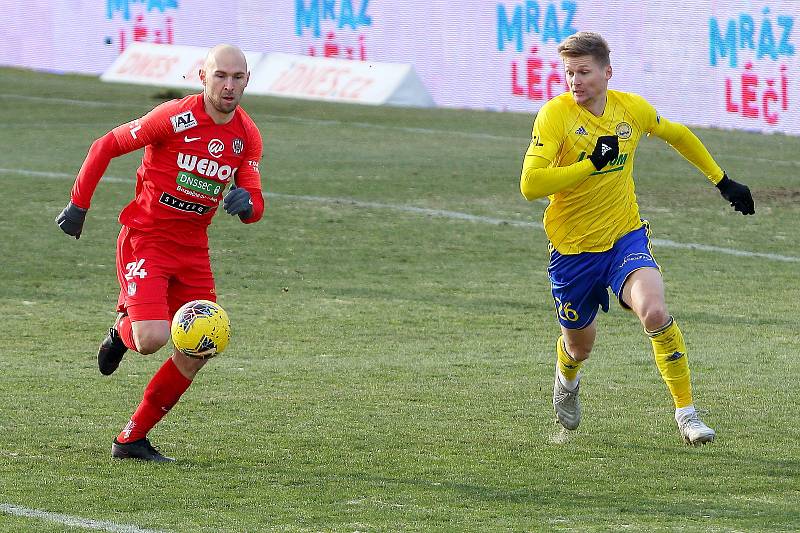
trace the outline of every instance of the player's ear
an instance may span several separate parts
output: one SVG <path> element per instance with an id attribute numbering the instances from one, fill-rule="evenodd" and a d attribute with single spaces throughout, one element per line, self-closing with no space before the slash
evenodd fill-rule
<path id="1" fill-rule="evenodd" d="M 203 86 L 205 86 L 206 82 L 206 73 L 204 68 L 200 68 L 198 72 L 199 79 L 200 79 Z"/>
<path id="2" fill-rule="evenodd" d="M 245 82 L 244 86 L 246 87 L 248 85 L 250 76 L 250 71 L 248 71 L 245 78 Z"/>
<path id="3" fill-rule="evenodd" d="M 605 77 L 606 81 L 610 80 L 613 74 L 611 65 L 609 64 L 610 65 L 606 66 L 605 73 Z"/>

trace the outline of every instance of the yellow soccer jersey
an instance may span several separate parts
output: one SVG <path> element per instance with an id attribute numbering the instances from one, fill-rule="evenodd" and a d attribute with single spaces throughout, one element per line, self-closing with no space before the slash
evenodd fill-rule
<path id="1" fill-rule="evenodd" d="M 633 172 L 635 152 L 642 135 L 653 133 L 667 141 L 707 175 L 713 183 L 719 182 L 723 174 L 701 143 L 686 127 L 659 117 L 655 109 L 643 97 L 630 93 L 608 90 L 606 106 L 603 115 L 598 117 L 574 102 L 571 93 L 565 93 L 547 102 L 538 113 L 534 122 L 532 140 L 525 157 L 520 187 L 527 199 L 546 194 L 550 201 L 544 215 L 545 231 L 554 248 L 562 254 L 604 251 L 610 249 L 619 238 L 642 225 L 634 189 Z M 587 158 L 594 149 L 598 136 L 615 135 L 619 138 L 619 156 L 598 172 Z M 554 183 L 530 183 L 536 179 L 532 169 L 551 168 L 548 179 Z"/>

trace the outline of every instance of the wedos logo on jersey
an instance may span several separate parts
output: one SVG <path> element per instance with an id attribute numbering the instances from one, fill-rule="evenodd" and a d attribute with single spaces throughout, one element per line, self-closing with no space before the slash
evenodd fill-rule
<path id="1" fill-rule="evenodd" d="M 175 115 L 170 118 L 174 132 L 177 133 L 187 130 L 194 127 L 198 125 L 196 120 L 191 111 L 188 111 Z"/>
<path id="2" fill-rule="evenodd" d="M 227 181 L 235 175 L 237 169 L 227 165 L 221 165 L 216 161 L 179 152 L 177 156 L 177 164 L 179 168 L 190 173 L 196 173 L 209 178 L 216 178 L 222 181 Z"/>
<path id="3" fill-rule="evenodd" d="M 211 140 L 208 144 L 208 150 L 210 155 L 215 158 L 219 158 L 222 154 L 225 148 L 224 143 L 220 140 L 215 138 Z"/>

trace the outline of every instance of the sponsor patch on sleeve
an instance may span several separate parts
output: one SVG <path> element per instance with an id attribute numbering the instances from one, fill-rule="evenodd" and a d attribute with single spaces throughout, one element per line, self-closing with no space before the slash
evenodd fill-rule
<path id="1" fill-rule="evenodd" d="M 187 130 L 194 127 L 198 125 L 196 120 L 191 111 L 186 111 L 184 112 L 170 117 L 174 132 L 177 133 Z"/>

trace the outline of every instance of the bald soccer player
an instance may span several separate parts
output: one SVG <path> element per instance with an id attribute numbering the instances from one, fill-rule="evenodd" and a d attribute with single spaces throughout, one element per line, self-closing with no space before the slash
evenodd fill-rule
<path id="1" fill-rule="evenodd" d="M 136 176 L 135 198 L 118 215 L 122 227 L 117 241 L 116 266 L 120 289 L 117 320 L 100 346 L 97 358 L 101 375 L 113 374 L 128 349 L 144 354 L 156 353 L 170 340 L 170 319 L 185 302 L 198 299 L 216 301 L 215 285 L 209 258 L 207 229 L 220 203 L 228 214 L 238 216 L 245 225 L 259 221 L 264 209 L 259 170 L 263 142 L 254 121 L 238 106 L 250 76 L 243 51 L 229 44 L 211 48 L 199 73 L 204 92 L 161 104 L 142 117 L 117 127 L 94 141 L 73 185 L 70 201 L 55 221 L 67 235 L 80 238 L 93 194 L 111 159 L 144 147 L 143 159 Z M 125 427 L 113 441 L 111 453 L 113 458 L 168 462 L 174 460 L 161 455 L 150 443 L 146 435 L 179 400 L 207 360 L 190 358 L 175 349 L 146 386 L 142 400 Z"/>

